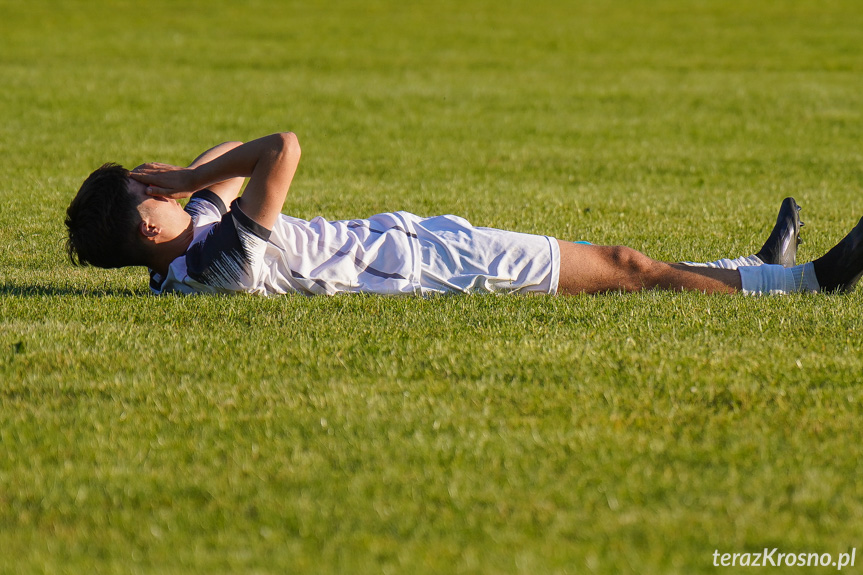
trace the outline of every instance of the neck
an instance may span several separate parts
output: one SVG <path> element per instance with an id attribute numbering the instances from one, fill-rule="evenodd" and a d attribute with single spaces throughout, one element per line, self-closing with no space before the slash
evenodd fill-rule
<path id="1" fill-rule="evenodd" d="M 167 275 L 170 264 L 177 258 L 183 255 L 191 243 L 193 238 L 193 224 L 190 222 L 188 227 L 173 239 L 156 244 L 152 250 L 147 266 L 164 277 Z"/>

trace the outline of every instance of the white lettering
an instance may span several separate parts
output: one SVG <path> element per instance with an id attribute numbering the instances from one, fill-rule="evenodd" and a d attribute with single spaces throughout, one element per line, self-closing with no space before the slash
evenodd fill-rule
<path id="1" fill-rule="evenodd" d="M 754 556 L 754 560 L 752 564 L 753 567 L 758 567 L 762 566 L 761 563 L 762 553 L 758 552 L 757 552 L 753 554 Z"/>
<path id="2" fill-rule="evenodd" d="M 855 567 L 856 559 L 856 547 L 852 547 L 849 551 L 837 553 L 800 552 L 794 553 L 780 552 L 778 548 L 769 548 L 765 547 L 762 552 L 722 552 L 718 549 L 714 549 L 712 555 L 714 567 L 737 567 L 798 566 L 832 566 L 840 571 L 847 567 Z"/>

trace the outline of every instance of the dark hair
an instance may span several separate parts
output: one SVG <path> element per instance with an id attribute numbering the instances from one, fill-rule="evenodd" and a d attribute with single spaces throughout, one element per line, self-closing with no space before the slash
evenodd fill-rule
<path id="1" fill-rule="evenodd" d="M 146 264 L 142 246 L 138 243 L 135 231 L 140 219 L 133 196 L 128 191 L 128 170 L 117 164 L 106 163 L 91 174 L 85 181 L 67 209 L 65 224 L 68 230 L 67 251 L 73 265 L 92 265 L 103 268 L 113 268 Z"/>

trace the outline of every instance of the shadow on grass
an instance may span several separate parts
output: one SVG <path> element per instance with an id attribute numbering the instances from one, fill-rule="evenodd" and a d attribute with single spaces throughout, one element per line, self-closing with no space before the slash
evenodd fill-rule
<path id="1" fill-rule="evenodd" d="M 145 288 L 140 289 L 120 288 L 106 286 L 96 287 L 80 287 L 65 285 L 54 285 L 39 283 L 19 283 L 5 282 L 0 285 L 0 297 L 5 296 L 37 297 L 46 296 L 84 296 L 107 297 L 132 297 L 136 298 L 151 295 L 150 291 Z"/>

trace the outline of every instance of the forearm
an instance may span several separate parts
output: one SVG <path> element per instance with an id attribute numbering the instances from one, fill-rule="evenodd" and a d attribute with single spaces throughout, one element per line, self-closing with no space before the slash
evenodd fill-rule
<path id="1" fill-rule="evenodd" d="M 238 196 L 242 188 L 245 179 L 241 177 L 235 177 L 220 182 L 207 185 L 206 188 L 220 197 L 226 206 L 231 204 Z M 241 146 L 244 142 L 234 141 L 231 141 L 222 143 L 207 150 L 198 156 L 188 167 L 193 169 L 210 162 L 231 150 Z"/>
<path id="2" fill-rule="evenodd" d="M 231 150 L 243 144 L 243 142 L 235 141 L 229 141 L 217 145 L 203 152 L 188 165 L 189 168 L 196 168 L 199 166 L 209 162 Z"/>
<path id="3" fill-rule="evenodd" d="M 281 156 L 287 154 L 294 154 L 299 158 L 299 145 L 295 135 L 291 133 L 277 133 L 253 140 L 235 147 L 205 163 L 189 166 L 194 168 L 195 183 L 197 188 L 203 188 L 235 177 L 244 178 L 252 177 L 259 163 L 271 164 Z"/>

